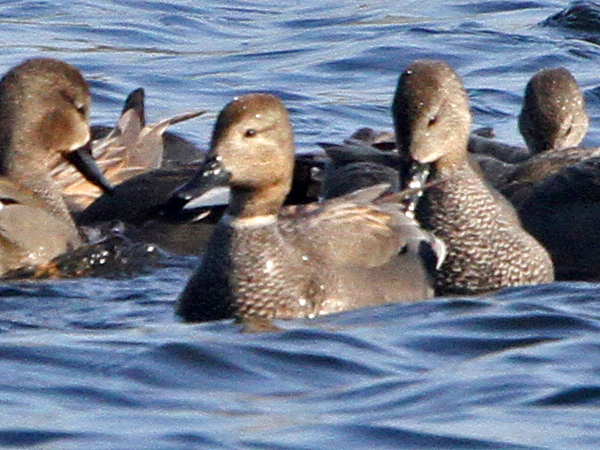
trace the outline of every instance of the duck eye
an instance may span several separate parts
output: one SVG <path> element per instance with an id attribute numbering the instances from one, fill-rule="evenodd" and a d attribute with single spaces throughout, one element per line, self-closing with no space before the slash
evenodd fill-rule
<path id="1" fill-rule="evenodd" d="M 437 123 L 438 119 L 438 115 L 435 115 L 429 119 L 428 124 L 429 127 L 435 125 Z"/>
<path id="2" fill-rule="evenodd" d="M 84 103 L 76 99 L 69 93 L 61 89 L 60 93 L 64 100 L 73 105 L 80 115 L 85 115 L 86 110 L 86 107 Z"/>
<path id="3" fill-rule="evenodd" d="M 256 135 L 256 130 L 254 129 L 247 129 L 245 132 L 245 136 L 248 137 L 252 137 Z"/>
<path id="4" fill-rule="evenodd" d="M 75 102 L 74 105 L 78 112 L 82 115 L 86 114 L 85 113 L 86 107 L 85 109 L 85 104 L 84 104 L 80 102 Z"/>

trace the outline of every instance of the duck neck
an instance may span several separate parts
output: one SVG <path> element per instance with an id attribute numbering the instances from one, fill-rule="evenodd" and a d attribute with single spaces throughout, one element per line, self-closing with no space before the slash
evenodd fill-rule
<path id="1" fill-rule="evenodd" d="M 273 185 L 269 187 L 259 190 L 232 188 L 232 194 L 230 204 L 226 214 L 234 218 L 247 219 L 263 216 L 276 216 L 282 206 L 288 190 L 278 185 Z"/>
<path id="2" fill-rule="evenodd" d="M 49 174 L 50 163 L 44 159 L 33 159 L 27 151 L 21 151 L 18 149 L 11 149 L 13 150 L 5 153 L 0 169 L 2 175 L 32 191 L 47 204 L 47 210 L 54 215 L 75 226 L 72 218 L 65 203 L 59 188 Z"/>
<path id="3" fill-rule="evenodd" d="M 456 169 L 464 167 L 467 162 L 468 164 L 467 142 L 463 145 L 462 141 L 460 145 L 453 146 L 454 148 L 447 147 L 447 152 L 440 158 L 434 164 L 437 170 L 442 171 L 448 170 L 452 171 Z"/>

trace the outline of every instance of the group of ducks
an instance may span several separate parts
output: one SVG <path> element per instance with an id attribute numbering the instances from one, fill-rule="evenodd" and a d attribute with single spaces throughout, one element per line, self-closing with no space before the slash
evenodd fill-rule
<path id="1" fill-rule="evenodd" d="M 435 295 L 478 294 L 510 286 L 546 283 L 558 279 L 595 279 L 599 269 L 588 226 L 596 216 L 595 202 L 599 186 L 598 149 L 577 148 L 587 131 L 589 122 L 580 88 L 566 69 L 542 69 L 528 84 L 519 126 L 529 149 L 510 147 L 471 133 L 471 115 L 467 93 L 455 71 L 443 61 L 415 60 L 400 76 L 392 107 L 396 135 L 363 129 L 341 145 L 324 145 L 330 159 L 315 180 L 313 162 L 295 154 L 293 132 L 286 108 L 276 96 L 265 93 L 248 94 L 232 100 L 219 114 L 207 154 L 164 130 L 170 124 L 202 114 L 198 110 L 146 127 L 143 116 L 143 90 L 131 93 L 115 130 L 88 127 L 90 96 L 88 85 L 76 68 L 55 59 L 34 58 L 10 70 L 0 82 L 0 273 L 50 263 L 58 256 L 86 245 L 77 226 L 118 218 L 134 224 L 134 232 L 176 218 L 188 242 L 206 226 L 210 236 L 195 244 L 202 260 L 178 299 L 177 312 L 185 321 L 204 321 L 234 317 L 240 319 L 305 318 L 377 304 L 427 299 Z M 150 185 L 153 198 L 140 200 Z M 169 152 L 177 162 L 169 167 Z"/>

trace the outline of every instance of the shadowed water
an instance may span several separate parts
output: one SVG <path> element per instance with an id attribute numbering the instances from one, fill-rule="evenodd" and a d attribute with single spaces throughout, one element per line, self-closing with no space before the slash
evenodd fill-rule
<path id="1" fill-rule="evenodd" d="M 43 449 L 262 449 L 285 450 L 326 449 L 598 449 L 600 433 L 600 284 L 564 283 L 508 290 L 486 297 L 445 299 L 372 308 L 308 321 L 276 322 L 282 332 L 240 334 L 240 327 L 228 321 L 197 325 L 180 324 L 173 316 L 173 303 L 195 264 L 194 258 L 174 259 L 132 277 L 13 282 L 0 285 L 0 447 Z M 540 67 L 567 66 L 584 89 L 591 119 L 587 145 L 600 144 L 599 7 L 581 2 L 564 14 L 570 3 L 554 1 L 395 1 L 345 2 L 322 0 L 289 2 L 262 1 L 70 2 L 8 1 L 0 3 L 0 66 L 3 72 L 26 57 L 43 55 L 63 59 L 79 67 L 91 84 L 94 97 L 93 123 L 111 124 L 116 120 L 127 92 L 141 85 L 146 89 L 149 121 L 204 107 L 211 113 L 176 127 L 180 134 L 205 146 L 216 114 L 235 94 L 266 89 L 281 96 L 290 110 L 300 151 L 313 151 L 317 141 L 339 141 L 361 126 L 392 128 L 389 107 L 399 72 L 416 57 L 446 59 L 463 78 L 472 100 L 476 126 L 493 126 L 502 141 L 521 145 L 516 123 L 525 83 Z"/>

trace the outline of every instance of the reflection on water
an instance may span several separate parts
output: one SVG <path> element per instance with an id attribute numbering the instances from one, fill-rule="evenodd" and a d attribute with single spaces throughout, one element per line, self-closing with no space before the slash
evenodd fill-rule
<path id="1" fill-rule="evenodd" d="M 173 302 L 194 265 L 194 259 L 179 259 L 131 278 L 30 281 L 0 285 L 0 446 L 19 448 L 104 449 L 166 448 L 304 449 L 367 448 L 596 449 L 599 436 L 600 374 L 600 290 L 596 284 L 575 283 L 515 289 L 482 298 L 437 299 L 417 304 L 388 305 L 309 321 L 280 322 L 281 333 L 242 334 L 230 321 L 188 326 L 173 319 Z M 599 144 L 596 33 L 600 30 L 592 21 L 583 38 L 571 21 L 545 26 L 538 25 L 567 6 L 566 2 L 504 1 L 302 2 L 235 1 L 226 4 L 186 2 L 71 2 L 5 2 L 0 6 L 1 42 L 0 63 L 5 70 L 28 56 L 41 55 L 62 58 L 80 67 L 91 83 L 94 95 L 93 122 L 113 124 L 127 93 L 138 86 L 146 87 L 149 121 L 198 108 L 208 108 L 213 114 L 177 126 L 183 135 L 204 146 L 218 110 L 237 93 L 265 89 L 281 95 L 291 112 L 300 151 L 314 149 L 317 141 L 339 141 L 360 126 L 391 128 L 389 105 L 398 74 L 414 58 L 445 58 L 463 77 L 472 99 L 476 126 L 492 126 L 503 141 L 520 144 L 516 122 L 525 83 L 540 67 L 564 65 L 584 87 L 593 124 L 586 143 Z"/>

